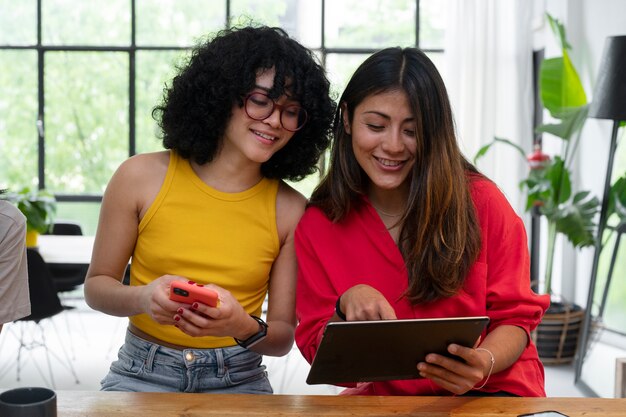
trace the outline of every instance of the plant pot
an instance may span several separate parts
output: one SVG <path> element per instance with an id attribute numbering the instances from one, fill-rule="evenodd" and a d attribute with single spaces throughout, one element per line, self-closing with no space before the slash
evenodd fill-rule
<path id="1" fill-rule="evenodd" d="M 546 364 L 560 364 L 572 362 L 576 354 L 584 316 L 584 310 L 579 306 L 575 304 L 556 302 L 552 302 L 536 329 L 532 333 L 532 338 L 537 347 L 539 358 Z"/>
<path id="2" fill-rule="evenodd" d="M 39 232 L 32 230 L 31 231 L 27 231 L 26 236 L 26 246 L 31 248 L 36 247 L 37 247 L 38 241 Z"/>

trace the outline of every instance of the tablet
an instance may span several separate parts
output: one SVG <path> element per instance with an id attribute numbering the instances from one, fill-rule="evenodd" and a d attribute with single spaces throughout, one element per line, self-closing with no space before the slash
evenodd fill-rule
<path id="1" fill-rule="evenodd" d="M 329 322 L 326 326 L 323 336 L 307 377 L 307 384 L 334 384 L 420 378 L 416 365 L 423 360 L 428 353 L 436 353 L 451 356 L 446 349 L 449 344 L 454 343 L 469 347 L 473 346 L 489 321 L 487 316 L 459 317 L 448 318 Z"/>

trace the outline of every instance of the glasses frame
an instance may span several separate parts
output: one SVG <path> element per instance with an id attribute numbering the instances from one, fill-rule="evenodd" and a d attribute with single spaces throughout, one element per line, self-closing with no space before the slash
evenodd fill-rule
<path id="1" fill-rule="evenodd" d="M 244 110 L 248 117 L 254 120 L 261 121 L 265 120 L 272 115 L 277 107 L 279 110 L 279 120 L 282 127 L 286 130 L 290 132 L 296 132 L 302 129 L 305 125 L 308 120 L 308 113 L 305 108 L 301 106 L 293 104 L 286 105 L 282 105 L 277 103 L 268 95 L 264 93 L 256 91 L 257 92 L 252 92 L 246 95 L 244 101 Z M 247 107 L 249 99 L 255 95 L 261 95 L 266 97 L 272 103 L 272 107 L 270 112 L 264 117 L 260 118 L 252 116 L 249 112 Z M 303 115 L 303 121 L 301 125 L 294 130 L 286 127 L 282 120 L 283 114 L 284 109 L 290 107 L 299 107 L 299 108 Z"/>

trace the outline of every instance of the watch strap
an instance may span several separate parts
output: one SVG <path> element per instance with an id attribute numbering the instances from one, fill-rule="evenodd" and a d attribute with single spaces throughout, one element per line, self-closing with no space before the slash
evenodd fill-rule
<path id="1" fill-rule="evenodd" d="M 346 321 L 347 321 L 347 319 L 346 315 L 342 312 L 341 307 L 341 296 L 339 296 L 336 302 L 335 307 L 335 311 L 337 315 L 341 320 Z"/>
<path id="2" fill-rule="evenodd" d="M 267 336 L 267 331 L 268 327 L 267 323 L 260 318 L 254 315 L 250 315 L 259 325 L 259 331 L 248 338 L 244 340 L 240 340 L 234 337 L 235 342 L 240 346 L 244 348 L 249 348 L 253 346 L 262 340 Z"/>

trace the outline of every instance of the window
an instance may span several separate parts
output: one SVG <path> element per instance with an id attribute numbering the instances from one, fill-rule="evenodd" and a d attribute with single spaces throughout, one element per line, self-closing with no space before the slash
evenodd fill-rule
<path id="1" fill-rule="evenodd" d="M 16 188 L 26 185 L 49 189 L 59 200 L 58 217 L 76 220 L 82 223 L 87 234 L 94 234 L 102 194 L 111 176 L 120 163 L 130 155 L 162 149 L 156 124 L 151 115 L 152 108 L 160 100 L 164 86 L 174 74 L 176 63 L 183 59 L 198 40 L 228 25 L 252 22 L 281 27 L 314 51 L 328 70 L 336 100 L 355 67 L 374 51 L 389 46 L 421 46 L 437 64 L 442 54 L 444 12 L 436 0 L 96 0 L 87 2 L 72 0 L 0 0 L 0 110 L 0 187 Z M 293 185 L 308 196 L 319 179 L 316 174 Z"/>

